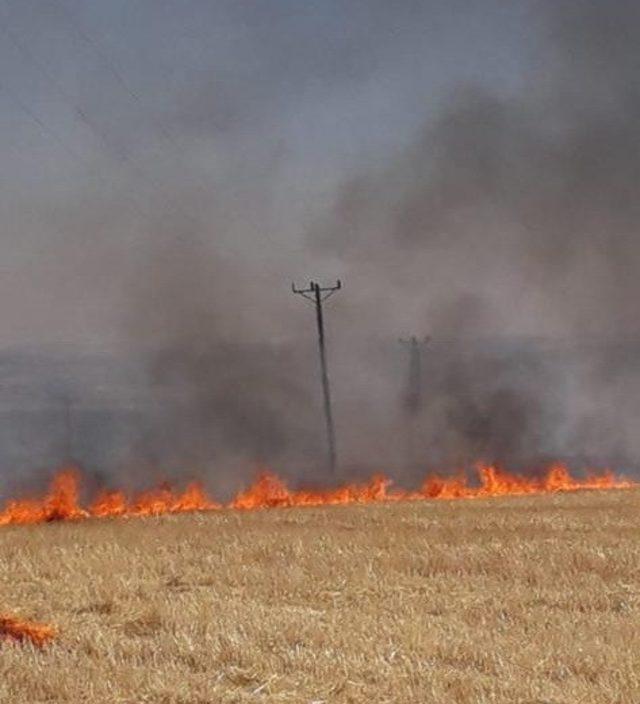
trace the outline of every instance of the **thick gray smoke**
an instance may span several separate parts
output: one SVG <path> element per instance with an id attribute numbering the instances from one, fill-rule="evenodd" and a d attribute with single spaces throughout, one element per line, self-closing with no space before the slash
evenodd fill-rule
<path id="1" fill-rule="evenodd" d="M 330 246 L 355 267 L 366 249 L 367 267 L 385 279 L 397 306 L 417 296 L 422 307 L 422 325 L 435 337 L 426 382 L 427 405 L 419 423 L 426 456 L 435 461 L 468 463 L 474 456 L 520 465 L 539 462 L 554 454 L 581 461 L 637 463 L 639 448 L 636 429 L 640 410 L 636 302 L 639 296 L 640 241 L 637 233 L 640 211 L 637 186 L 640 169 L 640 95 L 639 70 L 640 6 L 631 2 L 535 3 L 536 52 L 519 91 L 506 97 L 478 85 L 453 88 L 448 105 L 395 160 L 351 179 L 340 196 L 333 223 L 322 221 L 313 240 L 320 251 Z M 457 338 L 459 344 L 437 346 L 442 338 Z M 469 336 L 485 338 L 485 345 L 463 340 Z"/>
<path id="2" fill-rule="evenodd" d="M 61 395 L 73 403 L 72 454 L 107 477 L 200 475 L 222 492 L 230 490 L 264 463 L 296 479 L 322 476 L 324 443 L 312 309 L 288 290 L 291 281 L 344 279 L 346 287 L 326 305 L 341 468 L 346 476 L 381 468 L 409 482 L 428 468 L 461 467 L 480 459 L 533 469 L 551 458 L 634 469 L 640 458 L 636 429 L 640 416 L 640 331 L 635 321 L 640 265 L 637 182 L 640 175 L 640 8 L 633 2 L 500 2 L 332 2 L 302 7 L 296 2 L 116 2 L 7 0 L 3 5 L 2 143 L 11 147 L 16 164 L 3 201 L 10 277 L 0 282 L 7 322 L 2 340 L 23 360 L 23 346 L 51 347 L 68 363 L 40 361 L 29 403 L 39 408 L 36 422 L 19 415 L 20 443 L 7 438 L 2 465 L 28 466 L 28 445 L 39 436 L 38 466 L 50 465 L 63 453 L 68 425 L 54 419 Z M 408 352 L 396 340 L 411 334 L 433 336 L 422 352 L 421 409 L 411 418 L 403 402 Z"/>

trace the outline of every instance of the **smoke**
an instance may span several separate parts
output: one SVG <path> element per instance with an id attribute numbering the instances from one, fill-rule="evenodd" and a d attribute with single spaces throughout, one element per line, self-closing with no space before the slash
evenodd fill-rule
<path id="1" fill-rule="evenodd" d="M 480 9 L 462 1 L 275 4 L 219 2 L 116 2 L 7 0 L 3 5 L 0 141 L 15 163 L 1 200 L 9 275 L 0 278 L 5 345 L 49 347 L 108 355 L 127 370 L 124 380 L 103 379 L 100 388 L 111 387 L 102 442 L 120 448 L 107 456 L 77 441 L 74 453 L 111 476 L 197 474 L 222 491 L 231 490 L 262 462 L 296 479 L 323 476 L 324 443 L 313 311 L 289 291 L 290 282 L 345 280 L 345 288 L 327 303 L 329 354 L 342 471 L 346 476 L 381 468 L 409 481 L 428 467 L 461 467 L 481 458 L 531 469 L 551 457 L 635 467 L 640 454 L 635 428 L 640 412 L 637 362 L 640 332 L 635 321 L 640 253 L 635 229 L 639 213 L 640 11 L 633 2 L 485 2 Z M 422 353 L 422 410 L 411 419 L 402 411 L 407 357 L 396 338 L 412 334 L 433 337 Z M 73 382 L 77 418 L 103 400 L 93 370 Z M 50 365 L 44 386 L 60 374 Z M 1 465 L 20 455 L 15 447 Z"/>
<path id="2" fill-rule="evenodd" d="M 435 120 L 429 120 L 408 147 L 382 167 L 354 175 L 344 184 L 332 217 L 321 221 L 310 241 L 320 251 L 332 248 L 355 268 L 364 257 L 392 292 L 389 315 L 398 319 L 402 308 L 419 296 L 415 319 L 437 339 L 456 338 L 462 342 L 426 353 L 432 360 L 426 383 L 428 402 L 419 422 L 424 455 L 441 462 L 466 464 L 477 457 L 520 465 L 542 461 L 554 454 L 580 461 L 618 461 L 636 466 L 639 448 L 635 431 L 640 409 L 638 403 L 636 302 L 640 293 L 637 183 L 640 164 L 640 113 L 637 42 L 640 35 L 640 11 L 635 3 L 553 3 L 531 5 L 537 41 L 534 60 L 523 76 L 522 89 L 506 96 L 478 84 L 452 87 L 448 102 Z M 489 347 L 478 344 L 477 337 L 495 340 Z M 545 345 L 530 336 L 548 337 Z"/>

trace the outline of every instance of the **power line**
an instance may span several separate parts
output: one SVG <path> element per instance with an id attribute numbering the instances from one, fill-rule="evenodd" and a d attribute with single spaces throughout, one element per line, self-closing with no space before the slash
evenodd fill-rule
<path id="1" fill-rule="evenodd" d="M 0 25 L 0 30 L 5 34 L 13 45 L 46 79 L 51 85 L 60 98 L 70 106 L 75 119 L 81 120 L 90 130 L 102 142 L 109 152 L 113 151 L 114 147 L 110 142 L 109 138 L 104 134 L 92 119 L 88 116 L 87 112 L 77 105 L 73 99 L 42 63 L 33 53 L 24 42 L 20 41 L 13 30 L 6 25 Z M 121 148 L 115 147 L 116 156 L 122 161 L 126 161 L 126 157 Z"/>
<path id="2" fill-rule="evenodd" d="M 21 41 L 13 30 L 5 24 L 0 25 L 0 29 L 22 56 L 36 68 L 49 83 L 54 91 L 62 101 L 68 104 L 75 119 L 82 121 L 99 141 L 104 145 L 110 158 L 116 157 L 117 162 L 124 164 L 135 173 L 136 168 L 121 147 L 114 148 L 113 143 L 90 117 L 87 112 L 77 105 L 73 99 L 37 57 L 33 53 L 25 42 Z M 75 161 L 86 167 L 93 169 L 95 164 L 72 148 L 60 134 L 52 128 L 12 90 L 4 83 L 0 82 L 0 88 L 39 128 L 42 134 L 52 139 Z M 137 202 L 130 197 L 130 193 L 126 194 L 136 213 L 146 220 L 148 214 L 142 211 Z M 109 180 L 100 173 L 94 170 L 99 180 L 104 184 L 108 184 Z"/>
<path id="3" fill-rule="evenodd" d="M 34 55 L 26 43 L 22 42 L 10 28 L 5 25 L 0 28 L 19 52 L 41 73 L 61 99 L 69 105 L 75 118 L 81 120 L 106 148 L 108 155 L 127 167 L 130 173 L 146 182 L 152 190 L 162 194 L 163 203 L 166 208 L 167 198 L 163 193 L 162 186 L 147 174 L 145 170 L 135 163 L 121 145 L 114 145 L 112 140 L 107 136 L 90 116 L 87 111 L 78 106 L 65 89 L 42 63 Z M 85 165 L 92 166 L 88 159 L 81 157 L 55 132 L 49 128 L 43 120 L 12 91 L 3 85 L 4 90 L 25 113 L 38 125 L 43 133 L 53 138 L 71 156 Z M 189 220 L 197 229 L 200 223 L 188 213 L 181 209 L 180 217 L 185 220 Z M 135 202 L 131 201 L 140 216 L 147 220 L 148 213 L 143 212 Z M 106 180 L 101 177 L 102 182 Z M 86 41 L 90 41 L 87 36 Z"/>
<path id="4" fill-rule="evenodd" d="M 87 32 L 70 11 L 54 1 L 49 4 L 59 16 L 69 25 L 79 38 L 91 48 L 102 64 L 109 72 L 122 90 L 137 107 L 142 110 L 142 96 L 132 89 L 122 73 L 109 57 L 103 42 Z M 180 148 L 172 135 L 159 120 L 155 119 L 150 122 L 158 131 L 164 140 L 170 143 L 175 149 Z M 148 120 L 146 111 L 140 113 Z"/>
<path id="5" fill-rule="evenodd" d="M 25 103 L 19 97 L 15 92 L 10 89 L 2 82 L 0 82 L 0 91 L 9 97 L 17 106 L 24 113 L 37 125 L 45 136 L 50 138 L 54 141 L 73 159 L 85 165 L 89 165 L 89 162 L 82 157 L 69 147 L 65 140 L 59 136 L 56 132 L 46 125 L 46 123 Z"/>
<path id="6" fill-rule="evenodd" d="M 404 422 L 406 437 L 406 443 L 407 461 L 410 469 L 415 465 L 417 454 L 417 424 L 423 404 L 422 359 L 422 349 L 429 343 L 431 338 L 427 336 L 420 339 L 414 335 L 405 339 L 400 338 L 399 342 L 408 349 L 408 368 L 404 401 L 404 407 L 405 415 Z"/>

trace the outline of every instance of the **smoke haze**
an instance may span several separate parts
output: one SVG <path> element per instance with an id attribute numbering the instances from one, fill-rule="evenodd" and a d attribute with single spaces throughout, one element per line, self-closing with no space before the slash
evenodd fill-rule
<path id="1" fill-rule="evenodd" d="M 221 491 L 230 491 L 264 462 L 295 479 L 317 477 L 325 456 L 312 309 L 289 291 L 290 282 L 345 280 L 345 289 L 327 303 L 329 351 L 342 471 L 346 476 L 381 468 L 408 482 L 430 467 L 453 468 L 481 459 L 534 469 L 552 457 L 635 470 L 640 458 L 636 429 L 640 416 L 640 332 L 635 317 L 640 265 L 637 185 L 640 181 L 640 10 L 634 2 L 461 2 L 271 3 L 63 0 L 5 0 L 0 5 L 0 140 L 6 164 L 0 194 L 4 375 L 18 391 L 3 393 L 8 420 L 0 466 L 29 473 L 61 459 L 65 426 L 58 418 L 61 394 L 73 404 L 72 452 L 109 482 L 118 477 L 197 474 Z M 411 419 L 403 410 L 408 354 L 396 339 L 411 334 L 433 336 L 422 352 L 422 409 Z"/>

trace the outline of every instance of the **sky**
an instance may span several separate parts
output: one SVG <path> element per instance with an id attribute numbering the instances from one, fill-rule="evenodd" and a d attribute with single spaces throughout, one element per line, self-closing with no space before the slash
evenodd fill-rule
<path id="1" fill-rule="evenodd" d="M 215 2 L 24 0 L 1 0 L 0 9 L 0 148 L 5 157 L 0 176 L 0 291 L 0 345 L 59 344 L 116 348 L 127 344 L 127 311 L 140 269 L 145 270 L 157 247 L 173 247 L 180 237 L 196 238 L 235 268 L 240 308 L 259 307 L 264 296 L 252 287 L 270 288 L 269 299 L 285 314 L 296 305 L 287 295 L 289 279 L 349 274 L 357 290 L 359 275 L 329 252 L 310 251 L 308 237 L 313 222 L 331 209 L 337 193 L 352 173 L 384 163 L 407 145 L 457 84 L 482 83 L 502 93 L 519 87 L 529 42 L 527 3 L 415 2 Z M 276 325 L 256 336 L 287 334 L 289 327 Z"/>

